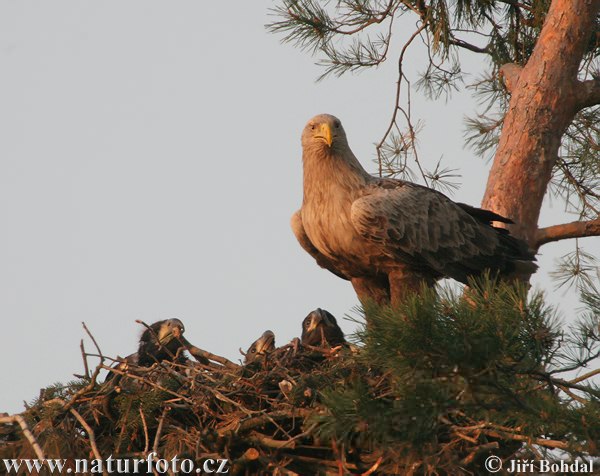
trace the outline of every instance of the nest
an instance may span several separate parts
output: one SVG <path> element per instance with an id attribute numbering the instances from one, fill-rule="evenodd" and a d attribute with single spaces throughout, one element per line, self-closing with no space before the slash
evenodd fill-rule
<path id="1" fill-rule="evenodd" d="M 224 358 L 193 348 L 195 356 L 204 361 L 210 356 L 208 364 L 180 358 L 158 363 L 151 367 L 124 366 L 108 367 L 110 375 L 104 383 L 96 384 L 97 370 L 91 379 L 73 383 L 66 388 L 49 388 L 23 415 L 24 421 L 2 426 L 0 437 L 2 458 L 37 456 L 72 459 L 77 458 L 144 458 L 153 450 L 159 458 L 169 460 L 173 457 L 192 459 L 199 468 L 206 459 L 226 459 L 229 474 L 372 474 L 381 463 L 381 455 L 369 452 L 361 453 L 355 448 L 344 448 L 327 438 L 320 438 L 317 429 L 319 416 L 326 412 L 320 401 L 320 388 L 341 385 L 360 371 L 349 347 L 323 348 L 303 346 L 296 340 L 244 366 L 234 364 Z M 32 438 L 23 437 L 25 427 Z"/>
<path id="2" fill-rule="evenodd" d="M 408 327 L 411 322 L 422 324 L 428 315 L 416 315 L 413 322 L 372 315 L 371 335 L 360 349 L 344 343 L 332 348 L 321 338 L 321 348 L 302 344 L 297 340 L 253 358 L 244 366 L 193 346 L 183 336 L 183 325 L 177 319 L 154 323 L 142 337 L 139 352 L 110 366 L 96 344 L 98 354 L 87 354 L 82 347 L 87 372 L 78 381 L 48 388 L 20 415 L 0 416 L 0 458 L 48 458 L 105 460 L 109 457 L 126 461 L 150 458 L 172 461 L 175 457 L 193 462 L 192 475 L 208 460 L 227 460 L 228 475 L 320 475 L 369 474 L 438 475 L 485 474 L 483 461 L 491 455 L 505 460 L 550 457 L 548 451 L 561 450 L 574 458 L 597 453 L 597 399 L 577 407 L 559 397 L 555 385 L 587 390 L 597 398 L 597 389 L 548 377 L 541 385 L 538 373 L 532 376 L 516 368 L 481 363 L 482 370 L 460 372 L 459 366 L 447 364 L 442 344 L 428 348 L 419 338 L 421 327 Z M 142 350 L 151 348 L 157 363 L 142 366 Z M 101 364 L 91 373 L 87 367 L 87 356 L 101 357 Z M 559 414 L 578 424 L 565 427 L 551 415 Z M 530 408 L 542 408 L 537 422 L 529 420 Z M 508 355 L 510 365 L 516 364 L 511 354 L 500 352 L 489 357 Z M 102 383 L 98 377 L 103 369 L 110 372 Z M 442 324 L 455 323 L 462 329 L 473 329 L 446 319 Z M 400 334 L 390 331 L 401 325 L 406 326 Z M 444 338 L 443 331 L 426 334 Z M 512 339 L 505 344 L 511 349 L 516 345 Z M 269 331 L 262 336 L 272 344 Z M 183 356 L 187 350 L 196 361 Z M 457 351 L 452 341 L 449 352 Z M 479 342 L 474 337 L 464 341 Z"/>

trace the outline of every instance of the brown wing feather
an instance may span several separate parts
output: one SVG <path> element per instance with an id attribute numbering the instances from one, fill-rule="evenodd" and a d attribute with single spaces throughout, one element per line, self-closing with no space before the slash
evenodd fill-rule
<path id="1" fill-rule="evenodd" d="M 464 210 L 470 215 L 476 218 L 480 221 L 484 223 L 491 224 L 491 222 L 498 222 L 510 224 L 514 223 L 511 219 L 507 218 L 488 210 L 475 207 L 463 203 L 457 202 L 455 203 Z"/>
<path id="2" fill-rule="evenodd" d="M 520 253 L 520 248 L 505 240 L 516 240 L 488 224 L 489 219 L 498 216 L 491 212 L 472 217 L 470 210 L 479 210 L 472 207 L 467 210 L 444 195 L 433 190 L 406 182 L 388 180 L 383 183 L 376 183 L 367 188 L 362 197 L 353 202 L 351 214 L 352 221 L 359 234 L 380 245 L 385 254 L 411 265 L 423 272 L 429 272 L 434 278 L 442 274 L 466 283 L 468 276 L 481 273 L 486 268 L 504 273 L 511 272 L 516 259 L 532 260 L 532 256 Z"/>

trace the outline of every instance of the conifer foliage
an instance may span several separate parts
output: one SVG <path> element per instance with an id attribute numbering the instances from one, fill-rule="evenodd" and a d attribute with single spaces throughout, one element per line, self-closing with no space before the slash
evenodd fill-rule
<path id="1" fill-rule="evenodd" d="M 152 450 L 161 458 L 188 458 L 200 465 L 205 458 L 227 458 L 231 474 L 485 474 L 484 460 L 491 455 L 504 459 L 560 459 L 570 461 L 597 455 L 600 442 L 600 389 L 593 379 L 600 373 L 600 303 L 594 295 L 587 296 L 587 307 L 578 324 L 566 332 L 560 331 L 555 314 L 538 294 L 526 301 L 526 290 L 488 280 L 472 284 L 465 294 L 425 290 L 398 308 L 368 308 L 368 325 L 361 317 L 355 344 L 334 348 L 304 347 L 296 340 L 245 366 L 164 361 L 149 368 L 127 367 L 119 378 L 100 383 L 88 375 L 76 382 L 45 389 L 21 416 L 23 423 L 5 416 L 0 421 L 0 458 L 32 458 L 40 451 L 46 458 L 108 458 L 144 458 Z"/>

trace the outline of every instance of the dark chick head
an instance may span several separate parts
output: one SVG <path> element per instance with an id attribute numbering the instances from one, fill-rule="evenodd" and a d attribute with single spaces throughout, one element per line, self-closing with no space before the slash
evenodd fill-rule
<path id="1" fill-rule="evenodd" d="M 275 349 L 275 336 L 273 332 L 269 330 L 267 330 L 250 346 L 246 353 L 245 358 L 245 364 L 249 364 L 251 363 Z"/>
<path id="2" fill-rule="evenodd" d="M 328 346 L 333 347 L 346 343 L 344 335 L 341 329 L 338 325 L 335 318 L 332 314 L 325 310 L 318 308 L 310 313 L 304 320 L 302 324 L 302 331 L 301 340 L 303 345 L 320 346 Z"/>
<path id="3" fill-rule="evenodd" d="M 155 323 L 146 328 L 140 339 L 138 351 L 138 360 L 140 366 L 149 366 L 153 364 L 164 360 L 171 361 L 181 361 L 186 360 L 181 350 L 184 346 L 183 339 L 183 334 L 185 330 L 183 323 L 178 319 L 167 319 Z"/>

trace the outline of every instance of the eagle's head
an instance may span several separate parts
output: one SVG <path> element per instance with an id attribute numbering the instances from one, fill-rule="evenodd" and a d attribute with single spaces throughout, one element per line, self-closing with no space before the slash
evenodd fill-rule
<path id="1" fill-rule="evenodd" d="M 328 152 L 341 150 L 348 147 L 346 135 L 340 120 L 333 115 L 325 114 L 321 114 L 314 117 L 307 123 L 302 134 L 302 145 L 304 149 L 317 150 Z"/>
<path id="2" fill-rule="evenodd" d="M 248 364 L 267 354 L 275 349 L 275 336 L 273 332 L 269 330 L 267 330 L 250 346 L 245 355 L 245 364 Z"/>
<path id="3" fill-rule="evenodd" d="M 163 360 L 173 361 L 176 358 L 183 355 L 179 350 L 184 348 L 183 335 L 185 328 L 182 322 L 179 319 L 174 318 L 155 322 L 144 330 L 140 338 L 138 352 L 139 364 L 143 366 L 151 365 L 155 362 Z"/>
<path id="4" fill-rule="evenodd" d="M 156 325 L 155 332 L 159 342 L 164 345 L 172 340 L 172 339 L 181 337 L 185 331 L 185 328 L 182 322 L 179 319 L 174 318 L 160 321 L 150 326 L 152 330 Z"/>
<path id="5" fill-rule="evenodd" d="M 305 345 L 318 346 L 328 346 L 333 347 L 345 343 L 344 335 L 335 318 L 332 314 L 325 310 L 318 308 L 310 313 L 303 321 L 302 328 L 301 342 Z"/>

